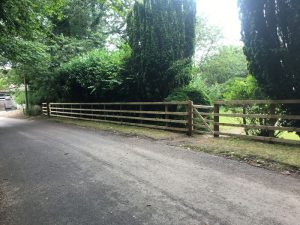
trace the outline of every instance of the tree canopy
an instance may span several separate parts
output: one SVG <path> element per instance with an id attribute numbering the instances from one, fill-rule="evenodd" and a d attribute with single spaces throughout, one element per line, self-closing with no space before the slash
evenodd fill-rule
<path id="1" fill-rule="evenodd" d="M 246 77 L 249 73 L 247 67 L 247 62 L 245 57 L 243 53 L 242 47 L 236 46 L 221 46 L 216 49 L 216 53 L 208 58 L 199 65 L 199 69 L 200 75 L 205 81 L 208 86 L 214 85 L 215 83 L 222 84 L 233 78 L 238 77 Z"/>
<path id="2" fill-rule="evenodd" d="M 55 0 L 51 1 L 43 0 L 4 0 L 0 2 L 0 56 L 2 57 L 1 61 L 7 62 L 7 61 L 20 63 L 21 62 L 35 61 L 37 54 L 33 54 L 34 52 L 39 53 L 43 53 L 44 49 L 44 46 L 35 44 L 34 42 L 44 37 L 44 34 L 49 27 L 49 22 L 46 17 L 56 14 L 59 18 L 60 14 L 60 8 L 63 4 L 63 0 Z"/>
<path id="3" fill-rule="evenodd" d="M 211 25 L 208 20 L 204 15 L 201 15 L 196 18 L 196 25 L 195 29 L 196 33 L 196 43 L 195 61 L 200 64 L 202 64 L 208 59 L 212 56 L 217 53 L 219 48 L 222 45 L 223 37 L 224 39 L 221 28 L 215 25 Z"/>

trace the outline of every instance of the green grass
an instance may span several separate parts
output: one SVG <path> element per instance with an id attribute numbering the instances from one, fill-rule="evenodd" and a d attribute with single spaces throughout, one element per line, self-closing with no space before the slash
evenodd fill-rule
<path id="1" fill-rule="evenodd" d="M 280 138 L 292 140 L 296 140 L 300 141 L 300 137 L 295 133 L 297 132 L 289 132 L 285 131 L 279 134 L 281 135 L 277 136 Z M 241 118 L 227 117 L 219 117 L 220 123 L 225 123 L 238 124 L 242 124 L 242 120 Z M 243 128 L 239 128 L 226 126 L 220 126 L 220 130 L 226 132 L 235 131 L 240 130 L 241 133 L 245 132 Z M 233 113 L 230 111 L 223 111 L 220 113 Z"/>
<path id="2" fill-rule="evenodd" d="M 297 132 L 285 132 L 287 131 L 283 132 L 278 136 L 281 138 L 293 140 L 297 140 L 300 141 L 300 137 L 295 133 Z"/>
<path id="3" fill-rule="evenodd" d="M 252 164 L 258 165 L 264 167 L 277 169 L 282 170 L 300 171 L 300 150 L 299 146 L 288 145 L 278 144 L 271 144 L 232 138 L 219 138 L 215 139 L 209 139 L 209 141 L 203 141 L 196 144 L 191 144 L 187 146 L 193 149 L 213 154 L 218 155 L 234 158 L 241 160 L 250 162 Z"/>
<path id="4" fill-rule="evenodd" d="M 231 117 L 219 117 L 219 119 L 220 123 L 224 123 L 237 124 L 241 124 L 242 120 L 243 119 Z M 242 128 L 233 127 L 225 126 L 220 126 L 220 130 L 224 132 L 230 132 L 232 130 L 240 130 L 242 132 L 245 130 Z"/>
<path id="5" fill-rule="evenodd" d="M 50 120 L 67 124 L 72 124 L 77 125 L 83 127 L 87 127 L 105 131 L 116 132 L 131 135 L 148 137 L 154 139 L 170 139 L 174 138 L 179 135 L 183 135 L 176 133 L 162 130 L 140 127 L 121 125 L 111 123 L 99 122 L 88 121 L 59 118 L 51 118 Z"/>

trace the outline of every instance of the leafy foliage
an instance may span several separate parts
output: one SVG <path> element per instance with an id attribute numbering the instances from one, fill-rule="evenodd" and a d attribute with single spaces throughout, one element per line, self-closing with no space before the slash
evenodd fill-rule
<path id="1" fill-rule="evenodd" d="M 0 70 L 0 90 L 5 90 L 8 86 L 8 79 L 5 73 L 7 72 Z"/>
<path id="2" fill-rule="evenodd" d="M 227 100 L 240 100 L 259 99 L 265 99 L 266 97 L 261 88 L 257 85 L 257 81 L 256 80 L 253 76 L 249 75 L 245 78 L 237 78 L 230 80 L 229 81 L 225 83 L 224 88 L 223 97 Z"/>
<path id="3" fill-rule="evenodd" d="M 268 98 L 264 92 L 259 86 L 256 79 L 251 75 L 249 75 L 245 78 L 235 78 L 225 83 L 224 87 L 223 96 L 226 100 L 239 100 L 260 99 L 266 99 Z M 274 126 L 275 124 L 279 125 L 282 121 L 278 120 L 264 118 L 245 118 L 242 123 L 246 123 L 249 125 L 258 125 L 267 126 L 269 125 Z M 243 106 L 245 113 L 254 114 L 264 114 L 266 115 L 270 113 L 270 107 L 267 105 L 245 105 Z M 250 134 L 258 136 L 268 136 L 272 133 L 270 131 L 263 129 L 259 129 L 245 128 L 245 131 L 248 136 Z M 278 135 L 280 132 L 273 132 L 273 135 Z M 279 111 L 275 113 L 279 113 L 280 109 L 278 109 Z M 236 112 L 235 110 L 232 111 Z"/>
<path id="4" fill-rule="evenodd" d="M 13 74 L 11 82 L 18 85 L 22 84 L 25 77 L 30 87 L 30 98 L 31 102 L 36 104 L 46 100 L 58 100 L 61 96 L 61 87 L 59 81 L 63 82 L 64 77 L 60 77 L 60 73 L 59 69 L 61 65 L 67 63 L 73 58 L 96 49 L 103 49 L 110 35 L 121 34 L 125 30 L 124 26 L 126 19 L 125 13 L 132 2 L 131 0 L 120 0 L 116 1 L 108 0 L 56 0 L 52 1 L 46 0 L 30 1 L 32 0 L 8 1 L 1 1 L 0 16 L 0 28 L 1 32 L 0 43 L 0 55 L 1 65 L 7 65 L 12 68 Z M 107 57 L 108 62 L 111 59 Z"/>
<path id="5" fill-rule="evenodd" d="M 211 103 L 210 99 L 209 98 L 202 89 L 197 88 L 192 86 L 185 86 L 174 90 L 165 100 L 168 101 L 184 101 L 191 100 L 195 104 L 210 105 Z"/>
<path id="6" fill-rule="evenodd" d="M 200 76 L 204 79 L 206 84 L 209 86 L 213 85 L 217 83 L 222 84 L 231 79 L 237 77 L 246 77 L 248 73 L 247 66 L 247 62 L 241 47 L 235 46 L 223 46 L 218 48 L 218 52 L 209 58 L 199 66 Z"/>
<path id="7" fill-rule="evenodd" d="M 107 43 L 110 36 L 115 35 L 124 36 L 126 17 L 127 16 L 123 13 L 127 11 L 131 4 L 132 0 L 121 0 L 117 1 L 107 0 L 70 0 L 62 8 L 62 18 L 55 15 L 49 18 L 52 24 L 52 32 L 47 39 L 47 46 L 49 46 L 49 52 L 51 56 L 51 68 L 56 68 L 60 66 L 60 64 L 68 62 L 72 58 L 84 53 L 97 49 L 103 48 Z M 108 43 L 112 46 L 116 46 L 116 44 Z"/>
<path id="8" fill-rule="evenodd" d="M 30 61 L 25 57 L 28 55 L 32 58 L 36 50 L 36 46 L 34 42 L 39 39 L 44 37 L 44 33 L 49 30 L 49 24 L 46 17 L 54 14 L 55 11 L 60 16 L 59 10 L 64 1 L 60 0 L 55 0 L 51 1 L 45 0 L 2 0 L 0 3 L 0 55 L 6 59 L 7 61 L 21 63 Z"/>
<path id="9" fill-rule="evenodd" d="M 246 59 L 244 55 L 241 47 L 237 46 L 232 46 L 220 46 L 214 49 L 215 52 L 204 60 L 199 63 L 197 67 L 198 71 L 197 75 L 192 82 L 201 84 L 203 86 L 210 97 L 213 100 L 219 99 L 223 97 L 224 87 L 225 83 L 232 79 L 237 78 L 243 78 L 247 76 L 248 72 Z"/>
<path id="10" fill-rule="evenodd" d="M 121 85 L 122 81 L 120 74 L 124 71 L 126 59 L 130 56 L 129 51 L 123 50 L 113 52 L 109 52 L 104 50 L 94 50 L 82 56 L 73 59 L 69 62 L 63 65 L 62 66 L 58 74 L 58 79 L 60 80 L 60 84 L 63 90 L 61 93 L 61 98 L 73 101 L 87 100 L 94 101 L 94 100 L 101 101 L 111 101 L 117 98 L 116 94 L 117 88 Z"/>

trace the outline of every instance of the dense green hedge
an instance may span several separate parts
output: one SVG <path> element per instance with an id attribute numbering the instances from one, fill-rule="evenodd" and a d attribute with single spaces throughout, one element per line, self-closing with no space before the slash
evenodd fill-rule
<path id="1" fill-rule="evenodd" d="M 112 101 L 118 98 L 118 90 L 122 84 L 123 78 L 122 74 L 125 70 L 126 60 L 130 55 L 130 51 L 127 49 L 122 49 L 120 50 L 111 52 L 104 50 L 96 50 L 79 57 L 73 59 L 68 63 L 64 64 L 58 72 L 58 77 L 62 86 L 61 99 L 65 99 L 71 101 Z"/>

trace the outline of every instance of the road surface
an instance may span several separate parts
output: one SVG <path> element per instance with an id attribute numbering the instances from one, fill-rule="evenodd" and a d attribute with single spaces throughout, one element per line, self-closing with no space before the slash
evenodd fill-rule
<path id="1" fill-rule="evenodd" d="M 125 136 L 42 120 L 36 121 L 0 118 L 0 201 L 0 224 L 11 225 L 124 225 L 156 224 L 169 225 L 180 224 L 184 225 L 205 224 L 269 225 L 274 224 L 295 225 L 300 224 L 300 183 L 299 179 L 282 175 L 235 161 L 198 152 L 194 152 L 177 147 L 169 146 L 165 142 Z"/>

